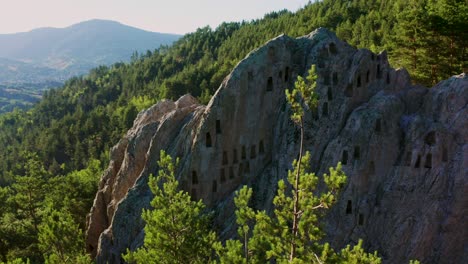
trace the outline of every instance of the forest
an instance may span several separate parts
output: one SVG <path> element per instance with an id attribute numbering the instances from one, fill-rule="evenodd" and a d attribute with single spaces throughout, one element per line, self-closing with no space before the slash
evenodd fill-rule
<path id="1" fill-rule="evenodd" d="M 86 217 L 97 189 L 98 178 L 109 162 L 109 150 L 131 126 L 138 113 L 164 98 L 175 99 L 184 94 L 189 93 L 198 98 L 201 103 L 206 103 L 235 65 L 250 52 L 270 39 L 283 33 L 292 37 L 304 36 L 320 26 L 335 31 L 338 37 L 359 48 L 366 48 L 376 52 L 387 50 L 392 67 L 404 67 L 409 71 L 414 83 L 429 87 L 444 79 L 467 70 L 468 66 L 468 33 L 468 2 L 464 0 L 398 0 L 394 1 L 374 0 L 325 0 L 309 4 L 296 12 L 282 11 L 266 14 L 262 19 L 221 24 L 216 28 L 205 27 L 184 36 L 173 45 L 161 47 L 143 54 L 134 53 L 130 63 L 117 63 L 109 67 L 103 66 L 94 69 L 84 76 L 71 78 L 62 87 L 45 92 L 42 100 L 27 110 L 16 109 L 0 116 L 0 161 L 0 261 L 29 260 L 33 263 L 42 263 L 55 240 L 61 240 L 63 251 L 72 252 L 76 255 L 84 254 L 83 240 L 73 238 L 83 237 Z M 64 219 L 69 224 L 56 227 L 54 219 Z"/>

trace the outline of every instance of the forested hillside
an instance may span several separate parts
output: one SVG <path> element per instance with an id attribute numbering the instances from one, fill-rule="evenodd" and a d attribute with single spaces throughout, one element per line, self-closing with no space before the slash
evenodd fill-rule
<path id="1" fill-rule="evenodd" d="M 461 72 L 468 67 L 467 45 L 468 41 L 468 0 L 416 0 L 412 1 L 356 0 L 350 1 L 326 0 L 312 3 L 295 13 L 284 11 L 268 14 L 262 19 L 247 22 L 225 23 L 214 29 L 205 27 L 183 37 L 170 47 L 164 47 L 132 58 L 130 64 L 119 63 L 109 67 L 102 66 L 92 70 L 87 76 L 72 78 L 61 88 L 46 92 L 40 102 L 28 111 L 16 111 L 0 116 L 0 158 L 0 185 L 9 186 L 1 189 L 0 232 L 0 260 L 15 257 L 29 257 L 40 261 L 43 253 L 38 245 L 39 226 L 47 221 L 46 212 L 60 210 L 82 227 L 86 212 L 89 208 L 97 180 L 100 163 L 107 164 L 108 151 L 131 125 L 138 112 L 164 98 L 176 98 L 186 93 L 190 93 L 206 103 L 228 73 L 246 54 L 270 39 L 282 33 L 295 37 L 307 34 L 317 27 L 326 27 L 336 32 L 339 37 L 360 48 L 368 48 L 374 51 L 388 50 L 391 64 L 408 68 L 415 82 L 428 86 L 450 76 Z M 69 187 L 86 178 L 82 193 L 65 193 L 68 187 L 57 190 L 56 195 L 46 194 L 45 188 L 53 189 L 64 176 Z M 37 200 L 25 199 L 21 196 L 26 189 L 37 193 Z M 75 206 L 64 205 L 59 201 L 52 201 L 64 194 L 64 201 L 74 201 Z M 11 228 L 11 222 L 21 223 L 22 228 Z M 14 208 L 34 208 L 22 211 Z M 24 250 L 24 245 L 29 245 L 28 250 Z"/>

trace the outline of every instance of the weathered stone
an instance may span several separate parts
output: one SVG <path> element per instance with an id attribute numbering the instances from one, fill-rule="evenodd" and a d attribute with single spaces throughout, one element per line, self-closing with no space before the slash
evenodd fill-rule
<path id="1" fill-rule="evenodd" d="M 224 81 L 207 106 L 199 105 L 193 97 L 186 95 L 175 102 L 163 101 L 140 113 L 126 136 L 112 149 L 109 167 L 103 175 L 89 219 L 87 235 L 88 249 L 99 263 L 122 263 L 121 256 L 127 248 L 134 249 L 142 245 L 144 236 L 141 210 L 149 207 L 152 196 L 147 184 L 149 175 L 157 173 L 157 162 L 161 148 L 180 159 L 180 167 L 177 173 L 181 187 L 216 210 L 214 225 L 222 238 L 232 237 L 236 231 L 233 200 L 234 191 L 246 183 L 254 188 L 253 205 L 271 212 L 277 181 L 285 178 L 298 151 L 298 131 L 291 121 L 284 93 L 285 89 L 291 88 L 298 75 L 304 75 L 313 63 L 318 65 L 318 93 L 320 98 L 319 111 L 306 114 L 305 149 L 312 152 L 312 166 L 320 176 L 341 161 L 348 176 L 348 182 L 337 204 L 324 219 L 327 238 L 335 249 L 364 238 L 367 250 L 378 250 L 386 263 L 403 263 L 415 258 L 425 263 L 455 263 L 468 262 L 466 247 L 468 206 L 467 189 L 468 162 L 467 125 L 468 77 L 464 74 L 450 78 L 430 89 L 411 85 L 408 72 L 403 69 L 394 70 L 389 66 L 386 53 L 376 54 L 364 49 L 358 50 L 339 40 L 333 33 L 321 28 L 304 37 L 293 39 L 283 35 L 273 39 L 241 61 Z"/>

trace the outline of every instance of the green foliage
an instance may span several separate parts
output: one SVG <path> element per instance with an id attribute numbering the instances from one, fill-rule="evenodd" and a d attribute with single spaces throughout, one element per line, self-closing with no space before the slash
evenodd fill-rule
<path id="1" fill-rule="evenodd" d="M 25 261 L 20 258 L 15 259 L 10 261 L 5 262 L 7 263 L 4 262 L 0 262 L 1 264 L 5 264 L 3 263 L 8 264 L 30 264 L 30 262 L 28 258 L 26 261 Z"/>
<path id="2" fill-rule="evenodd" d="M 297 249 L 301 250 L 301 244 L 297 241 L 301 239 L 299 235 L 300 228 L 301 208 L 303 208 L 305 202 L 299 190 L 301 186 L 304 174 L 302 170 L 308 170 L 308 164 L 302 164 L 303 157 L 304 123 L 303 119 L 304 115 L 304 108 L 308 108 L 315 113 L 318 106 L 318 97 L 315 92 L 317 75 L 315 71 L 315 65 L 312 65 L 308 73 L 307 80 L 307 85 L 302 78 L 298 78 L 291 94 L 286 89 L 286 97 L 291 106 L 292 114 L 291 119 L 299 126 L 301 131 L 299 155 L 298 163 L 294 160 L 293 165 L 295 169 L 294 173 L 288 172 L 288 181 L 293 185 L 294 190 L 291 197 L 292 213 L 292 228 L 291 237 L 288 238 L 290 244 L 286 243 L 286 245 L 290 245 L 290 250 L 289 261 L 291 262 L 297 258 Z M 284 187 L 284 183 L 280 182 L 279 184 L 279 191 Z M 278 195 L 280 200 L 282 199 L 286 199 L 289 197 L 283 197 Z M 311 157 L 307 157 L 310 153 L 306 153 L 306 159 Z"/>
<path id="3" fill-rule="evenodd" d="M 237 192 L 234 201 L 237 208 L 235 212 L 236 218 L 236 222 L 239 226 L 237 230 L 238 234 L 242 241 L 236 240 L 227 240 L 224 247 L 221 242 L 217 242 L 214 246 L 216 250 L 221 263 L 248 263 L 251 256 L 249 245 L 249 240 L 251 232 L 251 228 L 255 222 L 254 221 L 256 214 L 253 209 L 248 206 L 249 201 L 252 195 L 252 189 L 245 186 Z"/>
<path id="4" fill-rule="evenodd" d="M 322 176 L 326 189 L 318 194 L 319 179 L 315 174 L 310 172 L 310 153 L 306 152 L 301 161 L 302 169 L 300 176 L 299 187 L 295 187 L 295 178 L 298 166 L 294 166 L 295 170 L 289 172 L 287 182 L 281 180 L 278 184 L 278 190 L 273 202 L 275 207 L 274 212 L 271 217 L 264 211 L 255 211 L 247 205 L 253 193 L 250 188 L 244 187 L 236 193 L 235 201 L 239 240 L 227 240 L 224 247 L 219 242 L 216 247 L 220 263 L 266 263 L 270 262 L 281 263 L 380 263 L 380 259 L 376 252 L 372 254 L 366 253 L 362 248 L 362 241 L 353 247 L 349 246 L 337 253 L 332 250 L 328 244 L 320 244 L 323 235 L 319 221 L 321 217 L 336 201 L 339 190 L 347 180 L 340 163 L 334 168 L 330 168 L 329 173 Z M 292 226 L 294 214 L 294 198 L 300 192 L 298 234 L 293 240 Z M 296 255 L 290 260 L 291 241 L 295 241 L 297 248 Z M 299 162 L 295 160 L 293 166 Z"/>
<path id="5" fill-rule="evenodd" d="M 394 16 L 397 23 L 394 27 L 395 33 L 387 45 L 390 51 L 391 59 L 397 66 L 404 66 L 409 70 L 413 78 L 418 82 L 428 85 L 433 85 L 442 79 L 461 72 L 468 65 L 468 61 L 465 48 L 468 42 L 465 31 L 468 24 L 468 8 L 465 1 L 459 1 L 445 0 L 441 1 L 425 0 L 418 0 L 409 2 L 401 1 L 395 1 L 395 8 L 398 12 Z"/>
<path id="6" fill-rule="evenodd" d="M 295 37 L 307 34 L 318 27 L 326 27 L 336 32 L 339 37 L 360 48 L 369 48 L 376 53 L 387 48 L 392 65 L 407 67 L 415 82 L 429 85 L 468 68 L 468 36 L 465 32 L 468 27 L 468 6 L 464 0 L 402 0 L 390 1 L 356 0 L 344 1 L 324 0 L 311 3 L 295 13 L 287 11 L 273 12 L 260 19 L 235 23 L 223 23 L 215 29 L 205 27 L 184 36 L 171 47 L 161 47 L 145 54 L 135 54 L 130 64 L 121 63 L 94 68 L 87 76 L 71 78 L 63 87 L 45 92 L 41 101 L 28 111 L 16 110 L 0 116 L 0 157 L 0 209 L 0 260 L 5 261 L 19 258 L 30 258 L 32 262 L 42 261 L 43 255 L 38 248 L 38 228 L 49 209 L 69 212 L 74 222 L 84 229 L 85 215 L 91 205 L 102 164 L 107 164 L 109 150 L 131 126 L 138 112 L 165 98 L 175 99 L 188 92 L 206 104 L 211 96 L 234 66 L 252 50 L 262 45 L 268 40 L 283 33 Z M 311 71 L 306 79 L 298 78 L 296 89 L 289 92 L 287 98 L 291 102 L 294 122 L 302 127 L 300 120 L 305 110 L 316 112 L 317 98 L 314 92 L 315 76 Z M 232 241 L 225 245 L 245 253 L 244 243 Z M 243 234 L 251 234 L 254 230 L 250 221 L 243 223 Z M 255 213 L 261 223 L 268 222 L 266 214 Z M 267 242 L 258 240 L 258 247 Z"/>
<path id="7" fill-rule="evenodd" d="M 285 91 L 287 100 L 290 105 L 292 110 L 292 114 L 291 118 L 296 124 L 301 125 L 302 120 L 304 113 L 303 107 L 306 106 L 311 111 L 315 112 L 318 106 L 318 96 L 315 92 L 316 85 L 316 81 L 318 77 L 316 73 L 316 66 L 312 65 L 308 72 L 306 79 L 306 81 L 299 75 L 296 81 L 294 89 L 290 93 L 289 89 Z"/>
<path id="8" fill-rule="evenodd" d="M 76 254 L 79 243 L 79 248 L 84 248 L 81 235 L 85 225 L 85 216 L 92 204 L 97 187 L 97 179 L 101 173 L 100 162 L 96 160 L 91 160 L 87 168 L 80 171 L 74 171 L 64 176 L 53 176 L 40 164 L 38 155 L 24 152 L 22 156 L 29 159 L 25 166 L 23 175 L 13 175 L 14 182 L 11 186 L 0 188 L 0 261 L 13 261 L 20 258 L 30 259 L 34 263 L 39 263 L 45 260 L 51 263 L 62 263 L 66 260 L 72 263 L 86 263 L 83 261 L 89 261 L 89 257 L 83 254 Z M 70 242 L 77 243 L 72 248 Z"/>
<path id="9" fill-rule="evenodd" d="M 0 149 L 0 185 L 12 184 L 12 175 L 21 174 L 16 167 L 21 150 L 40 153 L 40 159 L 47 170 L 53 171 L 59 165 L 65 164 L 62 174 L 85 168 L 88 158 L 99 159 L 105 164 L 108 158 L 105 153 L 129 129 L 136 114 L 144 108 L 164 98 L 176 99 L 186 93 L 190 93 L 206 104 L 225 77 L 239 61 L 252 50 L 262 45 L 268 40 L 283 33 L 295 37 L 307 34 L 318 27 L 327 27 L 349 43 L 360 48 L 369 48 L 375 52 L 388 49 L 391 64 L 408 68 L 416 82 L 428 85 L 468 68 L 467 43 L 468 12 L 465 0 L 416 0 L 409 3 L 405 0 L 389 1 L 359 0 L 345 1 L 325 0 L 311 3 L 295 13 L 284 11 L 270 13 L 261 19 L 236 23 L 223 23 L 215 29 L 205 27 L 184 36 L 171 47 L 163 47 L 143 55 L 135 55 L 130 64 L 117 63 L 109 67 L 102 66 L 92 70 L 87 76 L 72 78 L 61 88 L 45 92 L 42 100 L 29 111 L 17 111 L 0 116 L 0 144 L 8 147 Z"/>
<path id="10" fill-rule="evenodd" d="M 39 163 L 37 155 L 29 153 L 22 154 L 29 159 L 24 167 L 25 172 L 25 176 L 16 176 L 14 182 L 10 187 L 3 189 L 2 193 L 7 197 L 0 214 L 0 230 L 2 230 L 1 245 L 2 260 L 12 260 L 26 257 L 35 262 L 42 260 L 42 255 L 37 245 L 37 238 L 41 221 L 43 214 L 42 206 L 46 193 L 45 185 L 50 175 Z"/>
<path id="11" fill-rule="evenodd" d="M 88 163 L 88 167 L 79 171 L 73 171 L 65 176 L 59 176 L 49 179 L 47 186 L 48 192 L 44 200 L 44 203 L 46 207 L 65 212 L 69 212 L 75 222 L 79 224 L 82 229 L 85 229 L 85 217 L 93 203 L 94 197 L 97 191 L 99 177 L 102 173 L 101 165 L 99 160 L 90 160 Z"/>
<path id="12" fill-rule="evenodd" d="M 329 168 L 329 174 L 324 174 L 322 178 L 324 187 L 318 192 L 319 178 L 311 171 L 310 162 L 311 156 L 309 152 L 302 155 L 304 129 L 303 120 L 305 110 L 315 110 L 318 105 L 318 97 L 314 92 L 317 77 L 314 64 L 310 69 L 306 79 L 307 83 L 299 76 L 292 92 L 286 91 L 286 97 L 291 106 L 292 113 L 291 118 L 301 128 L 301 135 L 299 159 L 293 161 L 293 170 L 288 172 L 287 182 L 279 180 L 277 194 L 273 200 L 274 208 L 273 216 L 269 216 L 265 211 L 254 211 L 248 204 L 253 191 L 245 186 L 236 193 L 235 201 L 239 240 L 227 240 L 224 247 L 218 242 L 215 247 L 221 263 L 367 263 L 380 263 L 377 253 L 369 254 L 363 251 L 361 241 L 351 249 L 347 247 L 338 254 L 333 251 L 328 244 L 321 244 L 320 240 L 324 237 L 319 222 L 320 218 L 337 200 L 338 192 L 347 180 L 340 162 L 336 168 Z"/>
<path id="13" fill-rule="evenodd" d="M 128 251 L 124 258 L 127 262 L 134 263 L 206 263 L 210 258 L 213 244 L 215 240 L 215 233 L 209 230 L 209 220 L 208 215 L 203 213 L 205 207 L 202 201 L 192 201 L 190 195 L 184 191 L 178 190 L 178 182 L 175 178 L 175 171 L 178 165 L 178 159 L 174 163 L 171 157 L 161 150 L 160 159 L 158 162 L 160 169 L 156 178 L 151 176 L 149 183 L 150 188 L 154 195 L 151 205 L 152 209 L 144 210 L 142 214 L 142 219 L 146 222 L 144 243 L 143 247 L 133 252 Z"/>
<path id="14" fill-rule="evenodd" d="M 351 250 L 351 246 L 349 245 L 345 248 L 341 250 L 339 258 L 339 262 L 341 263 L 358 264 L 377 264 L 381 263 L 381 259 L 378 257 L 377 252 L 372 253 L 367 253 L 363 250 L 362 245 L 363 241 L 360 239 L 357 245 L 354 245 Z M 410 263 L 411 264 L 411 260 Z"/>
<path id="15" fill-rule="evenodd" d="M 46 216 L 45 216 L 43 221 L 39 227 L 39 233 L 38 237 L 39 243 L 39 249 L 43 252 L 46 263 L 54 264 L 71 263 L 90 263 L 90 259 L 84 253 L 84 242 L 83 235 L 78 224 L 74 223 L 73 219 L 70 213 L 53 210 Z"/>

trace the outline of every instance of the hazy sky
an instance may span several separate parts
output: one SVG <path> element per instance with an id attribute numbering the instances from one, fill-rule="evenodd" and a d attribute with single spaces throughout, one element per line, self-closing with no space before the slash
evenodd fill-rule
<path id="1" fill-rule="evenodd" d="M 22 32 L 41 27 L 65 27 L 75 23 L 96 18 L 103 19 L 115 20 L 128 25 L 152 31 L 181 34 L 194 31 L 198 28 L 207 25 L 215 27 L 224 21 L 235 21 L 248 20 L 261 17 L 266 13 L 286 9 L 295 11 L 306 4 L 310 0 L 0 0 L 0 34 L 5 33 Z"/>

